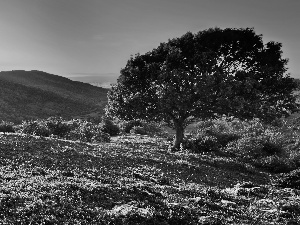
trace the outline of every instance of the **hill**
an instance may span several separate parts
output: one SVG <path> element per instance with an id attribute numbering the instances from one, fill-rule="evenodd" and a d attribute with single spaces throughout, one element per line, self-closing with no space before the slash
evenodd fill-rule
<path id="1" fill-rule="evenodd" d="M 72 75 L 69 77 L 71 80 L 78 81 L 91 84 L 95 86 L 106 88 L 110 89 L 112 84 L 114 84 L 116 83 L 119 76 L 119 74 L 112 73 L 108 73 L 106 74 L 76 74 L 72 76 Z"/>
<path id="2" fill-rule="evenodd" d="M 75 117 L 86 116 L 103 112 L 104 105 L 107 103 L 107 89 L 76 81 L 73 81 L 67 78 L 40 71 L 8 71 L 6 72 L 0 72 L 0 120 L 16 122 L 27 119 L 46 118 L 52 116 L 60 116 L 68 118 Z"/>

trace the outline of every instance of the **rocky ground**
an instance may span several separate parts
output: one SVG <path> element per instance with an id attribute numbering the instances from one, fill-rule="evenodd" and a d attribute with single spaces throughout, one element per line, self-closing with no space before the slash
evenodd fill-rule
<path id="1" fill-rule="evenodd" d="M 286 188 L 276 185 L 276 175 L 259 170 L 234 158 L 215 153 L 195 154 L 183 151 L 179 152 L 169 152 L 167 139 L 136 135 L 120 136 L 112 139 L 112 143 L 98 144 L 93 144 L 16 134 L 0 134 L 0 218 L 1 224 L 173 224 L 300 224 L 300 190 L 293 188 Z"/>

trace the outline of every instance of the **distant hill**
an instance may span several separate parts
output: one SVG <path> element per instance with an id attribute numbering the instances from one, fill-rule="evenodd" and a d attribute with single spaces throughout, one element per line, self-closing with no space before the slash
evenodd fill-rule
<path id="1" fill-rule="evenodd" d="M 81 74 L 70 75 L 69 79 L 73 80 L 74 81 L 78 81 L 91 84 L 92 85 L 99 87 L 107 88 L 110 89 L 112 84 L 114 84 L 116 83 L 119 76 L 119 74 L 109 73 L 105 74 L 99 74 L 91 75 L 87 74 L 79 75 Z"/>
<path id="2" fill-rule="evenodd" d="M 109 82 L 99 83 L 95 82 L 97 83 L 95 83 L 91 82 L 93 83 L 88 83 L 94 86 L 100 87 L 108 89 L 111 89 L 111 86 L 114 84 Z"/>
<path id="3" fill-rule="evenodd" d="M 16 71 L 0 72 L 0 121 L 3 120 L 17 122 L 23 120 L 41 118 L 46 118 L 52 116 L 61 116 L 66 118 L 83 117 L 90 115 L 94 116 L 103 113 L 103 109 L 107 102 L 107 89 L 93 86 L 89 84 L 71 80 L 67 78 L 40 71 L 21 71 Z"/>
<path id="4" fill-rule="evenodd" d="M 74 73 L 76 74 L 72 74 L 68 75 L 68 78 L 75 81 L 79 81 L 87 83 L 116 83 L 117 80 L 120 75 L 121 74 L 114 73 L 110 73 L 88 74 L 90 73 L 86 74 Z"/>

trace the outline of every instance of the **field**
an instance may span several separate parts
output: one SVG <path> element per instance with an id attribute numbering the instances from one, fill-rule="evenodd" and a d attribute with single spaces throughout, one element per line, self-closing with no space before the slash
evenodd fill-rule
<path id="1" fill-rule="evenodd" d="M 1 184 L 0 193 L 0 218 L 1 224 L 173 224 L 299 224 L 300 218 L 300 190 L 293 188 L 286 188 L 278 186 L 276 180 L 279 175 L 255 168 L 250 164 L 242 162 L 237 158 L 211 152 L 196 154 L 187 151 L 173 152 L 168 151 L 168 139 L 159 137 L 150 137 L 146 135 L 133 135 L 129 134 L 113 137 L 111 143 L 90 143 L 19 134 L 2 133 L 0 137 L 0 180 Z"/>

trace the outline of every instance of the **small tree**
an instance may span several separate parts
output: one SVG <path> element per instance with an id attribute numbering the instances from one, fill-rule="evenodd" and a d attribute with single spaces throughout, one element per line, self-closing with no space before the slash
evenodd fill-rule
<path id="1" fill-rule="evenodd" d="M 286 74 L 287 59 L 282 58 L 281 44 L 274 42 L 263 44 L 261 35 L 256 35 L 253 29 L 223 29 L 216 28 L 202 31 L 196 34 L 189 32 L 181 37 L 170 40 L 166 43 L 162 43 L 155 49 L 142 55 L 138 54 L 128 60 L 126 67 L 122 70 L 117 84 L 113 86 L 108 95 L 109 102 L 106 108 L 106 113 L 125 120 L 142 119 L 148 121 L 163 121 L 176 130 L 176 136 L 173 148 L 178 148 L 184 136 L 184 130 L 187 125 L 197 118 L 205 119 L 224 115 L 235 116 L 239 118 L 249 118 L 257 117 L 269 122 L 277 118 L 287 115 L 296 110 L 298 106 L 292 93 L 296 86 L 294 80 Z"/>

